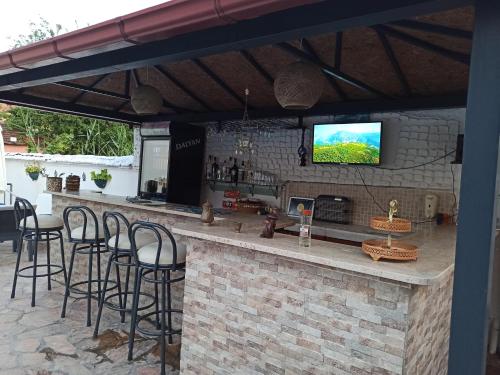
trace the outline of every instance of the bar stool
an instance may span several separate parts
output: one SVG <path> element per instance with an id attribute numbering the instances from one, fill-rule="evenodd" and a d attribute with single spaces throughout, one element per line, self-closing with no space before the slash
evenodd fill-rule
<path id="1" fill-rule="evenodd" d="M 48 286 L 48 290 L 51 291 L 51 276 L 63 272 L 66 283 L 66 272 L 64 254 L 64 248 L 62 232 L 63 226 L 63 221 L 55 215 L 37 215 L 34 208 L 28 200 L 17 197 L 14 206 L 14 212 L 17 230 L 19 231 L 19 239 L 17 245 L 17 257 L 13 282 L 12 287 L 11 298 L 15 298 L 17 279 L 18 277 L 27 278 L 32 278 L 32 295 L 31 306 L 35 307 L 36 289 L 36 282 L 38 277 L 47 277 Z M 19 269 L 23 245 L 23 241 L 27 241 L 33 253 L 33 264 Z M 61 261 L 61 265 L 51 264 L 50 257 L 50 241 L 60 240 Z M 38 264 L 38 243 L 41 241 L 46 241 L 46 254 L 47 264 Z M 41 267 L 46 267 L 46 273 L 39 274 L 37 270 Z M 32 274 L 29 275 L 23 271 L 32 270 Z"/>
<path id="2" fill-rule="evenodd" d="M 73 244 L 67 278 L 66 287 L 62 309 L 61 318 L 65 318 L 68 297 L 73 293 L 87 299 L 87 326 L 91 326 L 91 302 L 94 297 L 100 300 L 102 291 L 101 286 L 103 280 L 101 277 L 101 254 L 106 253 L 108 250 L 102 245 L 104 241 L 104 237 L 99 231 L 99 224 L 95 213 L 89 208 L 85 206 L 67 206 L 63 212 L 63 218 L 67 233 L 68 241 Z M 71 283 L 74 264 L 76 254 L 87 255 L 88 261 L 87 280 Z M 70 216 L 79 217 L 84 225 L 72 228 L 69 222 Z M 96 278 L 93 278 L 93 256 L 96 255 L 97 274 Z M 97 283 L 97 290 L 93 290 L 92 285 Z M 83 285 L 87 285 L 86 290 L 78 288 Z M 114 284 L 109 290 L 116 288 Z"/>
<path id="3" fill-rule="evenodd" d="M 121 323 L 125 322 L 125 312 L 131 312 L 131 308 L 127 308 L 128 296 L 133 294 L 133 291 L 129 291 L 129 284 L 131 267 L 135 267 L 135 262 L 132 262 L 132 257 L 131 244 L 129 238 L 129 221 L 120 212 L 112 212 L 106 211 L 103 215 L 103 225 L 105 240 L 105 246 L 111 254 L 108 260 L 101 297 L 94 331 L 94 337 L 98 336 L 99 327 L 103 308 L 105 306 L 112 310 L 120 312 L 121 318 Z M 141 247 L 156 241 L 156 237 L 150 232 L 136 234 L 136 246 Z M 115 267 L 116 284 L 118 288 L 118 292 L 106 296 L 106 291 L 111 271 L 113 264 Z M 145 293 L 141 293 L 141 296 L 147 297 L 153 301 L 149 304 L 138 308 L 138 311 L 147 310 L 157 303 L 158 297 L 157 292 L 158 288 L 154 288 L 156 292 L 155 296 Z M 124 289 L 123 293 L 120 279 L 120 267 L 125 267 L 125 280 Z M 108 222 L 114 223 L 115 233 L 113 236 Z M 118 297 L 118 304 L 112 302 L 109 300 Z"/>
<path id="4" fill-rule="evenodd" d="M 182 314 L 182 310 L 172 308 L 171 289 L 172 284 L 183 281 L 185 276 L 186 246 L 181 244 L 177 245 L 174 236 L 163 225 L 142 221 L 138 221 L 131 224 L 129 231 L 129 236 L 136 265 L 134 292 L 129 343 L 128 360 L 132 360 L 135 334 L 136 329 L 145 336 L 159 337 L 160 343 L 161 375 L 165 375 L 165 337 L 168 336 L 169 344 L 172 344 L 172 335 L 180 335 L 183 330 L 172 328 L 172 313 Z M 161 286 L 161 306 L 158 311 L 161 316 L 159 328 L 154 331 L 146 329 L 140 326 L 141 321 L 148 320 L 151 315 L 158 314 L 157 310 L 138 317 L 138 306 L 142 281 Z M 138 246 L 137 235 L 139 231 L 152 231 L 156 238 L 156 242 L 140 247 Z M 172 279 L 172 272 L 180 272 L 183 274 Z M 155 277 L 155 273 L 160 273 L 161 278 Z"/>

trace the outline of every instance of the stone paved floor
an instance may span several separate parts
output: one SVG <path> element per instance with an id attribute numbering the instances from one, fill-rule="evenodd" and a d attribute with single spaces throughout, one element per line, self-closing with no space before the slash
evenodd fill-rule
<path id="1" fill-rule="evenodd" d="M 38 279 L 37 294 L 37 307 L 30 307 L 31 279 L 19 279 L 15 300 L 10 298 L 10 292 L 16 255 L 11 252 L 10 243 L 0 243 L 0 375 L 80 375 L 93 374 L 148 375 L 159 374 L 159 350 L 155 340 L 139 338 L 136 343 L 133 362 L 127 362 L 127 342 L 128 322 L 121 325 L 118 313 L 105 309 L 100 327 L 101 334 L 96 340 L 92 339 L 93 327 L 85 327 L 85 301 L 69 300 L 67 318 L 61 319 L 60 314 L 63 297 L 63 286 L 56 283 L 52 285 L 52 291 L 48 292 L 46 278 Z M 175 344 L 168 347 L 167 357 L 168 361 L 167 370 L 168 374 L 178 374 L 180 344 Z M 25 254 L 23 254 L 23 262 L 28 265 Z M 93 313 L 98 312 L 95 303 Z"/>

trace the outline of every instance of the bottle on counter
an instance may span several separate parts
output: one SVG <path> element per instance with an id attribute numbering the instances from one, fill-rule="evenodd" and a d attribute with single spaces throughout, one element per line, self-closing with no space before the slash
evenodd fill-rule
<path id="1" fill-rule="evenodd" d="M 312 210 L 303 210 L 301 214 L 300 226 L 299 235 L 299 247 L 311 247 L 311 240 L 312 232 L 311 234 L 312 218 Z"/>
<path id="2" fill-rule="evenodd" d="M 213 161 L 211 168 L 211 170 L 212 178 L 215 179 L 219 180 L 220 178 L 220 169 L 218 164 L 217 163 L 217 157 L 214 156 Z"/>
<path id="3" fill-rule="evenodd" d="M 230 169 L 231 182 L 236 184 L 238 183 L 239 173 L 239 169 L 237 165 L 237 160 L 238 159 L 234 158 L 234 163 L 232 167 Z"/>
<path id="4" fill-rule="evenodd" d="M 221 170 L 221 180 L 223 181 L 227 181 L 227 162 L 225 158 L 222 164 Z"/>

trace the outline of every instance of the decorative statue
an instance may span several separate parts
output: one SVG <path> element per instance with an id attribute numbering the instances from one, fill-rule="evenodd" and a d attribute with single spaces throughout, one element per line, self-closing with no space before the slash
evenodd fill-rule
<path id="1" fill-rule="evenodd" d="M 207 201 L 202 205 L 202 209 L 201 220 L 202 221 L 204 225 L 211 225 L 214 220 L 214 217 L 213 208 L 212 204 Z"/>
<path id="2" fill-rule="evenodd" d="M 278 217 L 275 212 L 275 210 L 268 215 L 265 221 L 265 225 L 263 231 L 260 236 L 260 237 L 265 238 L 273 238 L 276 224 Z"/>
<path id="3" fill-rule="evenodd" d="M 394 199 L 389 202 L 389 219 L 388 221 L 392 223 L 394 215 L 398 212 L 398 208 L 399 204 L 397 200 Z"/>

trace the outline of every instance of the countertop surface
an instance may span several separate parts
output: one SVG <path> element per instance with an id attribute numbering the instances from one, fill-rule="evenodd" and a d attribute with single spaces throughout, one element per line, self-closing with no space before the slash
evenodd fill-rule
<path id="1" fill-rule="evenodd" d="M 430 285 L 438 281 L 454 269 L 455 240 L 456 227 L 451 225 L 445 226 L 432 226 L 428 224 L 402 239 L 419 247 L 419 257 L 417 261 L 400 262 L 392 261 L 374 261 L 367 255 L 359 247 L 317 240 L 312 240 L 311 248 L 299 248 L 297 236 L 277 233 L 273 239 L 259 238 L 259 232 L 252 230 L 237 233 L 218 223 L 208 226 L 198 223 L 181 224 L 172 228 L 173 232 L 179 235 L 230 245 L 280 256 L 323 266 L 328 266 L 415 285 Z"/>
<path id="2" fill-rule="evenodd" d="M 175 215 L 199 219 L 201 215 L 201 208 L 196 206 L 156 202 L 152 204 L 136 203 L 128 202 L 124 196 L 111 195 L 88 190 L 81 190 L 77 192 L 46 192 L 53 195 L 83 201 L 87 201 L 113 205 L 157 213 Z M 233 227 L 240 223 L 243 230 L 262 230 L 265 216 L 263 216 L 227 211 L 215 213 L 215 221 L 224 221 L 224 227 Z M 277 228 L 283 228 L 295 224 L 295 221 L 281 216 L 277 223 Z"/>

